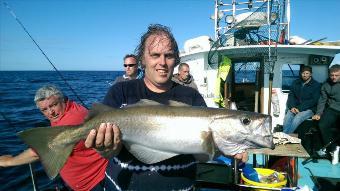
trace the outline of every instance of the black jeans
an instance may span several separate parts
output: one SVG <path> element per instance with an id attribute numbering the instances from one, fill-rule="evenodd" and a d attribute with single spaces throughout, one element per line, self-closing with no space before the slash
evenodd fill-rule
<path id="1" fill-rule="evenodd" d="M 326 144 L 332 141 L 339 139 L 339 133 L 340 127 L 339 123 L 340 115 L 340 111 L 337 111 L 331 108 L 327 108 L 322 115 L 320 120 L 319 123 L 319 127 L 324 144 Z M 336 141 L 327 148 L 329 148 L 328 151 L 332 151 L 334 150 L 336 145 Z"/>

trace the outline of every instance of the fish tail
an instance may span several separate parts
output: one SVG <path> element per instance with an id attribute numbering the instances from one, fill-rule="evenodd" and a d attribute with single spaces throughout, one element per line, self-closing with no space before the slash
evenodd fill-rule
<path id="1" fill-rule="evenodd" d="M 67 159 L 71 153 L 76 143 L 70 144 L 65 144 L 53 145 L 54 139 L 61 133 L 67 131 L 71 131 L 75 128 L 81 126 L 57 126 L 55 127 L 39 127 L 19 132 L 18 135 L 25 143 L 31 147 L 34 151 L 38 153 L 40 160 L 47 174 L 50 179 L 54 179 L 58 174 L 60 170 L 64 165 Z"/>

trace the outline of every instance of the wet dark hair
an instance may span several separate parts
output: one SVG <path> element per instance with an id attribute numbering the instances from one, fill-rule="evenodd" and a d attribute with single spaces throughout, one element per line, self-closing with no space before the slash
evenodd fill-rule
<path id="1" fill-rule="evenodd" d="M 124 56 L 123 60 L 125 61 L 126 58 L 130 58 L 131 57 L 135 59 L 137 61 L 138 61 L 137 56 L 133 54 L 128 54 Z"/>
<path id="2" fill-rule="evenodd" d="M 143 56 L 144 56 L 146 40 L 152 35 L 160 35 L 158 36 L 165 35 L 170 41 L 172 50 L 174 51 L 175 61 L 175 65 L 178 65 L 180 61 L 179 55 L 179 51 L 177 43 L 169 27 L 158 24 L 150 24 L 147 31 L 141 37 L 139 45 L 136 47 L 135 52 L 139 64 L 143 67 L 142 60 Z"/>

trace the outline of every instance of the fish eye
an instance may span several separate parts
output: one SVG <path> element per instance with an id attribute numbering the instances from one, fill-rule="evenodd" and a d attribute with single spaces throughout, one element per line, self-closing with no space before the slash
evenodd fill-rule
<path id="1" fill-rule="evenodd" d="M 248 118 L 245 118 L 241 119 L 242 124 L 247 125 L 249 125 L 251 121 L 252 120 Z"/>

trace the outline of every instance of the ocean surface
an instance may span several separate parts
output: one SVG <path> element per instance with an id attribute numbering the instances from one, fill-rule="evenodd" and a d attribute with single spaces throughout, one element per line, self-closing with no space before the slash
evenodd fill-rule
<path id="1" fill-rule="evenodd" d="M 11 155 L 16 155 L 28 148 L 16 135 L 16 133 L 23 130 L 40 126 L 49 126 L 49 121 L 45 119 L 39 110 L 37 109 L 33 100 L 36 90 L 46 84 L 55 84 L 71 99 L 80 102 L 57 72 L 53 71 L 0 71 L 0 155 L 10 154 Z M 114 80 L 116 76 L 124 74 L 120 71 L 60 71 L 63 77 L 89 109 L 93 102 L 101 102 L 110 86 L 110 82 Z M 20 191 L 33 190 L 30 172 L 29 165 L 21 165 L 21 166 L 2 168 L 0 166 L 0 190 L 16 190 Z M 39 190 L 56 190 L 56 188 L 63 189 L 63 184 L 59 177 L 52 181 L 46 175 L 39 161 L 32 164 L 35 177 L 35 184 Z"/>

